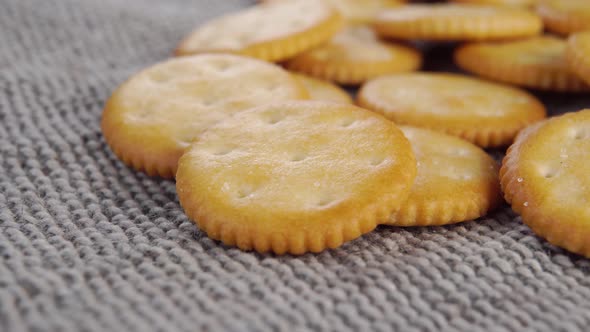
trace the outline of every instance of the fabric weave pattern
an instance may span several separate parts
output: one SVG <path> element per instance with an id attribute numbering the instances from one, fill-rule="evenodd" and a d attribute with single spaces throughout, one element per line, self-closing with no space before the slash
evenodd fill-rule
<path id="1" fill-rule="evenodd" d="M 0 249 L 0 330 L 7 331 L 360 331 L 586 331 L 590 322 L 590 260 L 566 253 L 537 238 L 507 206 L 481 220 L 445 227 L 403 229 L 385 226 L 338 249 L 300 257 L 261 255 L 227 248 L 207 238 L 183 213 L 176 198 L 174 181 L 150 178 L 126 167 L 112 155 L 100 132 L 102 105 L 117 85 L 135 72 L 169 56 L 178 41 L 198 23 L 252 3 L 244 0 L 128 0 L 1 0 L 0 5 Z M 544 96 L 554 113 L 590 106 L 590 98 Z"/>

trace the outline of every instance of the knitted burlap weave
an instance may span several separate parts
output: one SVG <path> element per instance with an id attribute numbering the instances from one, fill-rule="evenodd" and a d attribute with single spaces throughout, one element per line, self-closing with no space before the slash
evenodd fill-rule
<path id="1" fill-rule="evenodd" d="M 174 182 L 150 178 L 130 169 L 117 160 L 106 145 L 99 128 L 102 107 L 112 90 L 132 73 L 168 57 L 178 41 L 198 22 L 250 4 L 245 0 L 0 0 L 0 331 L 304 331 L 311 330 L 340 331 L 588 331 L 590 320 L 590 260 L 566 253 L 538 238 L 506 206 L 484 219 L 448 227 L 406 229 L 383 227 L 338 249 L 299 257 L 260 255 L 223 247 L 205 236 L 184 215 L 176 198 Z M 590 98 L 545 96 L 553 113 L 590 106 Z M 555 105 L 568 103 L 559 111 Z"/>

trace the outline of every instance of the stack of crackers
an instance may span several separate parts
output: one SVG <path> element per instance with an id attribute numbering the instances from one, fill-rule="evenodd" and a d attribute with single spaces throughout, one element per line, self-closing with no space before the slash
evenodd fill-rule
<path id="1" fill-rule="evenodd" d="M 209 21 L 199 26 L 176 47 L 175 57 L 139 72 L 117 88 L 106 103 L 101 130 L 114 153 L 129 166 L 152 176 L 175 178 L 179 200 L 187 215 L 210 237 L 248 251 L 299 254 L 333 248 L 373 230 L 378 225 L 411 226 L 443 225 L 476 219 L 489 213 L 506 199 L 532 229 L 552 243 L 590 258 L 590 109 L 548 119 L 545 106 L 524 88 L 567 93 L 590 92 L 590 31 L 590 0 L 456 0 L 451 3 L 409 4 L 402 0 L 273 0 Z M 451 73 L 417 72 L 423 61 L 415 42 L 461 42 L 454 52 L 457 66 L 479 77 Z M 501 167 L 482 149 L 510 147 Z M 341 87 L 359 87 L 355 100 Z"/>

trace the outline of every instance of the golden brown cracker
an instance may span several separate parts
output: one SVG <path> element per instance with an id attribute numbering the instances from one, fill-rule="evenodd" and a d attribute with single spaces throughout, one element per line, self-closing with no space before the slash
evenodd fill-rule
<path id="1" fill-rule="evenodd" d="M 568 40 L 566 51 L 566 57 L 569 69 L 576 74 L 590 86 L 590 31 L 586 32 L 583 32 L 572 34 Z"/>
<path id="2" fill-rule="evenodd" d="M 242 112 L 210 129 L 192 144 L 180 160 L 177 176 L 177 189 L 180 202 L 189 217 L 212 238 L 242 249 L 266 252 L 300 254 L 310 251 L 315 252 L 336 247 L 373 229 L 397 210 L 406 198 L 416 172 L 416 163 L 409 143 L 400 130 L 391 122 L 378 115 L 352 105 L 314 101 L 294 101 L 270 104 Z"/>
<path id="3" fill-rule="evenodd" d="M 418 51 L 408 46 L 390 43 L 379 40 L 372 29 L 366 26 L 349 26 L 335 36 L 328 42 L 318 47 L 299 55 L 287 62 L 286 66 L 291 70 L 304 73 L 308 75 L 343 84 L 359 84 L 371 78 L 391 73 L 411 71 L 418 69 L 421 64 L 421 56 Z"/>
<path id="4" fill-rule="evenodd" d="M 590 1 L 586 0 L 538 0 L 537 8 L 537 13 L 542 17 L 546 28 L 550 31 L 564 35 L 587 30 L 590 30 Z"/>
<path id="5" fill-rule="evenodd" d="M 303 86 L 286 71 L 275 65 L 250 58 L 232 55 L 210 54 L 176 58 L 157 64 L 134 75 L 115 90 L 106 104 L 102 118 L 102 130 L 107 142 L 118 157 L 135 169 L 144 171 L 150 175 L 158 175 L 164 177 L 173 177 L 176 171 L 177 162 L 183 151 L 202 131 L 238 111 L 265 103 L 278 100 L 307 98 L 307 92 Z"/>
<path id="6" fill-rule="evenodd" d="M 565 92 L 580 92 L 589 90 L 589 86 L 568 69 L 566 58 L 566 42 L 562 39 L 550 36 L 544 36 L 508 42 L 483 42 L 464 45 L 455 51 L 455 61 L 459 67 L 482 77 L 500 82 L 541 90 Z"/>
<path id="7" fill-rule="evenodd" d="M 590 258 L 590 170 L 588 162 L 590 155 L 590 110 L 584 110 L 549 119 L 525 129 L 517 138 L 504 159 L 500 175 L 505 197 L 515 211 L 521 215 L 524 223 L 531 227 L 533 231 L 553 244 Z"/>
<path id="8" fill-rule="evenodd" d="M 458 136 L 483 147 L 490 147 L 508 145 L 522 128 L 545 117 L 545 108 L 537 99 L 522 90 L 462 75 L 441 73 L 412 73 L 379 77 L 366 83 L 359 92 L 357 101 L 359 105 L 380 113 L 399 124 L 409 125 L 431 129 Z"/>
<path id="9" fill-rule="evenodd" d="M 293 73 L 292 75 L 298 79 L 306 89 L 310 97 L 310 99 L 315 100 L 329 101 L 336 102 L 352 104 L 353 102 L 352 98 L 349 93 L 340 87 L 330 82 L 323 80 L 318 79 L 305 75 Z"/>
<path id="10" fill-rule="evenodd" d="M 497 206 L 501 199 L 498 175 L 498 164 L 484 151 L 478 147 L 466 141 L 453 136 L 429 130 L 406 126 L 402 126 L 401 129 L 410 142 L 417 161 L 417 175 L 408 198 L 399 210 L 390 217 L 386 224 L 398 226 L 418 226 L 443 225 L 476 219 L 484 215 L 490 210 Z"/>
<path id="11" fill-rule="evenodd" d="M 187 37 L 183 40 L 176 50 L 176 55 L 182 55 L 217 52 L 241 54 L 272 62 L 282 61 L 308 49 L 312 48 L 326 41 L 340 29 L 342 24 L 342 17 L 335 9 L 321 1 L 313 0 L 293 0 L 262 4 L 214 19 L 198 27 Z"/>
<path id="12" fill-rule="evenodd" d="M 407 40 L 413 40 L 472 41 L 508 39 L 515 39 L 538 35 L 542 30 L 542 23 L 540 18 L 532 12 L 514 7 L 465 4 L 413 4 L 382 11 L 375 19 L 374 26 L 379 34 L 386 37 Z"/>

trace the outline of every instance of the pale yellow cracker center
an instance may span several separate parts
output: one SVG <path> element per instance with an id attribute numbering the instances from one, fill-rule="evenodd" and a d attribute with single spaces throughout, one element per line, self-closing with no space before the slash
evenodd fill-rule
<path id="1" fill-rule="evenodd" d="M 368 100 L 380 100 L 383 104 L 392 105 L 401 112 L 412 113 L 433 114 L 439 116 L 463 116 L 469 118 L 474 116 L 485 117 L 500 117 L 531 103 L 531 98 L 525 94 L 512 89 L 469 78 L 452 75 L 420 74 L 412 74 L 408 75 L 398 75 L 379 79 L 373 82 L 374 86 L 367 90 Z"/>
<path id="2" fill-rule="evenodd" d="M 253 116 L 238 118 L 225 122 L 208 133 L 189 150 L 188 157 L 199 170 L 210 191 L 210 198 L 249 210 L 263 209 L 285 213 L 304 210 L 320 210 L 337 205 L 366 190 L 371 191 L 370 187 L 375 185 L 374 176 L 397 162 L 396 146 L 383 138 L 388 137 L 387 128 L 382 119 L 367 116 L 357 112 L 329 112 L 325 114 L 289 109 L 274 109 L 270 108 Z"/>
<path id="3" fill-rule="evenodd" d="M 524 176 L 517 181 L 522 182 L 531 182 L 527 185 L 535 186 L 540 193 L 539 197 L 550 204 L 557 206 L 564 204 L 576 206 L 576 209 L 584 209 L 590 217 L 590 122 L 585 121 L 577 122 L 573 120 L 568 125 L 546 131 L 548 135 L 543 137 L 543 144 L 538 144 L 526 151 L 526 157 L 528 168 L 534 179 Z"/>
<path id="4" fill-rule="evenodd" d="M 235 112 L 274 100 L 293 99 L 298 97 L 297 88 L 289 74 L 276 67 L 258 61 L 230 56 L 218 55 L 220 56 L 201 56 L 197 59 L 179 59 L 153 67 L 132 78 L 121 91 L 119 96 L 123 104 L 121 115 L 127 126 L 141 128 L 149 133 L 158 132 L 163 140 L 173 140 L 179 147 L 184 147 L 207 128 L 226 118 Z"/>
<path id="5" fill-rule="evenodd" d="M 197 49 L 202 48 L 224 50 L 239 50 L 250 45 L 282 38 L 309 29 L 326 20 L 331 15 L 332 11 L 329 7 L 316 0 L 295 0 L 293 1 L 282 1 L 256 6 L 236 14 L 225 16 L 207 23 L 196 30 L 185 43 L 185 48 Z"/>
<path id="6" fill-rule="evenodd" d="M 481 150 L 465 141 L 456 138 L 422 129 L 403 126 L 402 130 L 410 142 L 418 163 L 418 172 L 413 188 L 413 192 L 419 191 L 423 192 L 439 190 L 443 191 L 450 185 L 456 186 L 465 183 L 476 183 L 480 181 L 489 181 L 497 177 L 497 165 Z"/>
<path id="7" fill-rule="evenodd" d="M 343 16 L 354 21 L 369 21 L 382 9 L 398 6 L 401 1 L 391 0 L 328 0 L 328 2 L 341 12 Z"/>
<path id="8" fill-rule="evenodd" d="M 374 31 L 368 27 L 364 26 L 353 26 L 347 28 L 335 36 L 330 43 L 328 47 L 318 49 L 318 56 L 328 60 L 339 60 L 337 59 L 352 61 L 391 61 L 396 55 L 392 49 L 378 39 Z"/>
<path id="9" fill-rule="evenodd" d="M 403 0 L 323 0 L 341 13 L 344 18 L 352 22 L 359 23 L 363 23 L 370 22 L 380 10 L 399 6 L 406 1 Z M 262 2 L 288 2 L 293 0 L 266 0 Z M 322 0 L 316 0 L 321 2 Z"/>
<path id="10" fill-rule="evenodd" d="M 560 39 L 552 37 L 540 37 L 527 40 L 487 46 L 482 46 L 482 51 L 503 61 L 515 62 L 519 63 L 557 67 L 565 67 L 565 56 L 566 42 Z"/>

